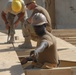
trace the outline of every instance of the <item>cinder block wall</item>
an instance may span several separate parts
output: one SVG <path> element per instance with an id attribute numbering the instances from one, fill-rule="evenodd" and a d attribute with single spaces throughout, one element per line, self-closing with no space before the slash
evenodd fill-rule
<path id="1" fill-rule="evenodd" d="M 5 4 L 8 0 L 0 0 L 0 29 L 4 29 L 4 23 L 2 19 L 1 18 L 1 12 Z"/>

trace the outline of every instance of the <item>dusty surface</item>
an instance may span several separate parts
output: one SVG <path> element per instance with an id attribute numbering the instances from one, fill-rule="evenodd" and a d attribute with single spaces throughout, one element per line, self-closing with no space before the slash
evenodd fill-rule
<path id="1" fill-rule="evenodd" d="M 6 31 L 1 30 L 0 33 L 0 61 L 1 59 L 0 64 L 0 75 L 24 75 L 22 67 L 18 58 L 17 54 L 17 52 L 19 56 L 26 55 L 24 56 L 28 55 L 30 50 L 33 50 L 31 49 L 19 49 L 18 46 L 20 44 L 22 44 L 24 39 L 23 39 L 21 30 L 16 30 L 15 38 L 16 37 L 18 38 L 16 39 L 14 44 L 15 48 L 15 51 L 14 49 L 12 45 L 13 44 L 5 44 L 5 43 L 7 40 L 7 36 Z M 76 62 L 76 50 L 75 46 L 71 45 L 70 43 L 66 42 L 65 41 L 58 38 L 56 38 L 57 42 L 57 47 L 59 55 L 59 58 L 62 60 L 71 61 Z M 36 46 L 36 42 L 31 40 L 33 46 L 35 47 Z"/>
<path id="2" fill-rule="evenodd" d="M 24 75 L 23 69 L 17 55 L 15 50 L 13 49 L 12 44 L 4 44 L 5 41 L 6 43 L 7 35 L 1 32 L 0 33 L 0 75 Z"/>

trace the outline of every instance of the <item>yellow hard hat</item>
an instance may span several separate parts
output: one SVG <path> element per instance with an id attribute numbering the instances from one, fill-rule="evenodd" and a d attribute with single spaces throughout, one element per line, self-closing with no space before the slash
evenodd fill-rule
<path id="1" fill-rule="evenodd" d="M 18 0 L 13 0 L 12 5 L 12 9 L 14 12 L 18 12 L 21 11 L 22 7 L 22 5 L 20 1 Z"/>

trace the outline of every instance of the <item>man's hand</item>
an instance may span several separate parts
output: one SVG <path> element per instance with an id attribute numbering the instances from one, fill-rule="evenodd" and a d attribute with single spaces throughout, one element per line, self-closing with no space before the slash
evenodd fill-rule
<path id="1" fill-rule="evenodd" d="M 34 55 L 34 50 L 30 52 L 30 56 Z"/>
<path id="2" fill-rule="evenodd" d="M 37 59 L 39 56 L 39 50 L 35 50 L 35 53 L 34 53 Z"/>
<path id="3" fill-rule="evenodd" d="M 24 23 L 24 27 L 27 27 L 25 26 L 30 24 L 27 19 L 26 19 Z"/>
<path id="4" fill-rule="evenodd" d="M 16 28 L 18 26 L 18 22 L 17 20 L 14 24 L 14 28 Z"/>
<path id="5" fill-rule="evenodd" d="M 43 52 L 48 46 L 49 45 L 47 41 L 42 41 L 38 47 L 36 48 L 34 53 L 37 59 L 39 57 L 39 53 Z"/>
<path id="6" fill-rule="evenodd" d="M 20 60 L 22 65 L 26 64 L 28 61 L 25 57 L 21 57 Z"/>
<path id="7" fill-rule="evenodd" d="M 31 51 L 30 53 L 30 57 L 34 60 L 32 61 L 36 60 L 36 58 L 34 52 L 35 51 Z"/>
<path id="8" fill-rule="evenodd" d="M 34 59 L 38 58 L 39 55 L 37 54 L 39 53 L 38 50 L 34 50 L 36 51 L 31 51 L 30 54 L 30 56 Z"/>
<path id="9" fill-rule="evenodd" d="M 4 23 L 6 24 L 6 27 L 5 27 L 8 31 L 9 27 L 9 23 L 8 22 Z"/>

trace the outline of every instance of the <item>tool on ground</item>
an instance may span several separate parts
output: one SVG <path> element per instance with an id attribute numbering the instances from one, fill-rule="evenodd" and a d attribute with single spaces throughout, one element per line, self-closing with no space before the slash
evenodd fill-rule
<path id="1" fill-rule="evenodd" d="M 9 41 L 10 35 L 10 26 L 8 29 L 8 33 L 7 42 Z"/>
<path id="2" fill-rule="evenodd" d="M 7 43 L 9 41 L 10 35 L 10 25 L 9 27 L 8 32 Z M 14 42 L 11 42 L 11 44 L 13 45 L 14 51 L 15 49 Z"/>

